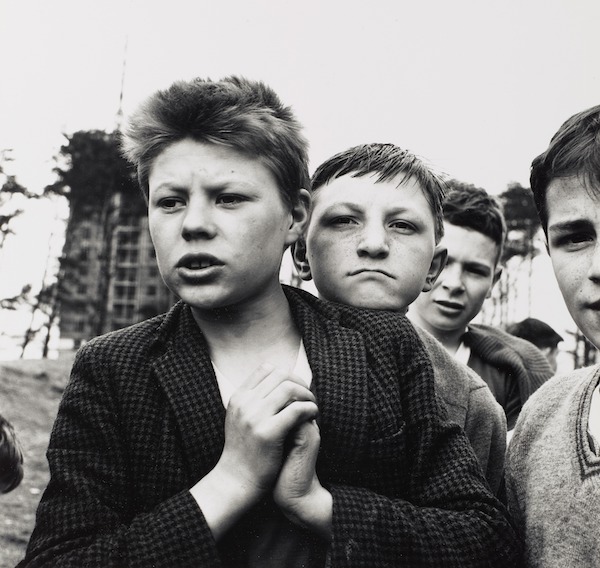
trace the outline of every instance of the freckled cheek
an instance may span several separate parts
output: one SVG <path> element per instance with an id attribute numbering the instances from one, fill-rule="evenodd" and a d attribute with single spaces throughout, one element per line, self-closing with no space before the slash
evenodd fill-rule
<path id="1" fill-rule="evenodd" d="M 576 292 L 580 287 L 581 283 L 576 271 L 563 263 L 557 262 L 553 262 L 553 267 L 558 284 L 560 289 L 563 294 L 569 296 Z"/>

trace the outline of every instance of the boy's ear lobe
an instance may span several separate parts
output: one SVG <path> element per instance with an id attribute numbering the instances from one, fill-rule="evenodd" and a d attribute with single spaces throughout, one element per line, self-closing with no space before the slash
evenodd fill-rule
<path id="1" fill-rule="evenodd" d="M 422 290 L 424 292 L 430 291 L 444 268 L 446 264 L 448 255 L 446 246 L 437 245 L 435 249 L 433 258 L 428 272 L 426 277 L 424 286 Z"/>
<path id="2" fill-rule="evenodd" d="M 302 236 L 301 238 L 291 245 L 291 252 L 294 265 L 301 279 L 305 281 L 311 280 L 312 276 L 309 264 L 307 258 L 307 252 L 305 240 Z"/>

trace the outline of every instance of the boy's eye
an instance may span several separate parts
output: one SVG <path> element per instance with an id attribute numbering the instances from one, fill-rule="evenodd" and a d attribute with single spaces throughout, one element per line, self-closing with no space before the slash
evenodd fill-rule
<path id="1" fill-rule="evenodd" d="M 477 267 L 467 267 L 467 271 L 468 271 L 475 275 L 483 277 L 487 277 L 489 274 L 487 270 Z"/>
<path id="2" fill-rule="evenodd" d="M 416 231 L 416 227 L 412 223 L 402 220 L 395 220 L 390 223 L 390 227 L 399 230 L 404 233 L 412 233 Z"/>
<path id="3" fill-rule="evenodd" d="M 356 224 L 356 222 L 352 217 L 346 216 L 337 216 L 339 217 L 332 218 L 330 222 L 333 225 L 347 225 Z"/>
<path id="4" fill-rule="evenodd" d="M 217 203 L 225 205 L 235 205 L 246 200 L 243 196 L 235 194 L 223 194 L 218 196 Z"/>
<path id="5" fill-rule="evenodd" d="M 159 200 L 158 206 L 163 209 L 171 210 L 183 204 L 183 200 L 178 197 L 167 197 Z"/>
<path id="6" fill-rule="evenodd" d="M 555 241 L 554 245 L 558 247 L 565 247 L 571 249 L 578 249 L 587 243 L 594 241 L 594 235 L 586 232 L 578 232 L 576 233 L 566 234 L 559 237 Z"/>

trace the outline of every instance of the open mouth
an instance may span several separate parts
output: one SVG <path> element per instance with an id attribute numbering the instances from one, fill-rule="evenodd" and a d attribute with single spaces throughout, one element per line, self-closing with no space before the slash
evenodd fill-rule
<path id="1" fill-rule="evenodd" d="M 224 264 L 211 255 L 201 254 L 188 254 L 181 258 L 177 265 L 178 268 L 185 268 L 191 270 L 202 270 L 214 266 L 218 266 Z"/>
<path id="2" fill-rule="evenodd" d="M 462 304 L 454 302 L 444 301 L 436 301 L 435 303 L 439 306 L 446 309 L 453 310 L 462 310 L 463 308 Z"/>

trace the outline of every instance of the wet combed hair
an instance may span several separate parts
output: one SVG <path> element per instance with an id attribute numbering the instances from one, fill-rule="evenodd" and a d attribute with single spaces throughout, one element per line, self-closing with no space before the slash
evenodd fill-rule
<path id="1" fill-rule="evenodd" d="M 559 334 L 550 326 L 541 320 L 534 318 L 527 318 L 522 321 L 507 325 L 506 331 L 512 335 L 522 338 L 534 344 L 539 348 L 556 348 L 559 343 L 563 341 L 563 337 Z"/>
<path id="2" fill-rule="evenodd" d="M 327 160 L 318 167 L 311 178 L 311 192 L 315 193 L 319 188 L 337 178 L 349 174 L 353 177 L 359 177 L 372 174 L 377 174 L 377 182 L 384 182 L 401 175 L 398 185 L 413 176 L 420 185 L 431 208 L 435 223 L 435 238 L 438 243 L 443 235 L 443 226 L 442 203 L 447 190 L 442 176 L 437 173 L 420 158 L 409 151 L 389 143 L 373 143 L 355 146 L 337 154 Z"/>
<path id="3" fill-rule="evenodd" d="M 543 229 L 547 234 L 547 227 L 548 217 L 546 205 L 546 194 L 548 186 L 553 179 L 580 176 L 588 191 L 595 193 L 600 193 L 600 104 L 576 114 L 566 120 L 552 138 L 546 151 L 535 158 L 532 163 L 530 177 L 530 185 Z"/>
<path id="4" fill-rule="evenodd" d="M 188 138 L 198 141 L 226 146 L 253 158 L 260 159 L 275 177 L 285 203 L 289 205 L 295 203 L 300 189 L 307 188 L 309 183 L 308 164 L 308 145 L 301 132 L 301 127 L 290 107 L 284 106 L 275 92 L 262 82 L 232 76 L 216 81 L 199 78 L 188 81 L 177 81 L 167 89 L 158 91 L 149 97 L 130 118 L 123 134 L 122 143 L 124 155 L 136 167 L 140 186 L 147 201 L 149 192 L 148 179 L 153 160 L 172 143 Z"/>
<path id="5" fill-rule="evenodd" d="M 8 493 L 17 487 L 21 482 L 23 478 L 23 453 L 19 442 L 12 426 L 5 418 L 0 415 L 0 493 Z"/>
<path id="6" fill-rule="evenodd" d="M 451 179 L 448 183 L 450 188 L 443 205 L 444 220 L 453 225 L 477 231 L 493 240 L 498 247 L 497 263 L 501 258 L 507 231 L 506 223 L 500 202 L 493 196 L 489 194 L 483 189 Z"/>

